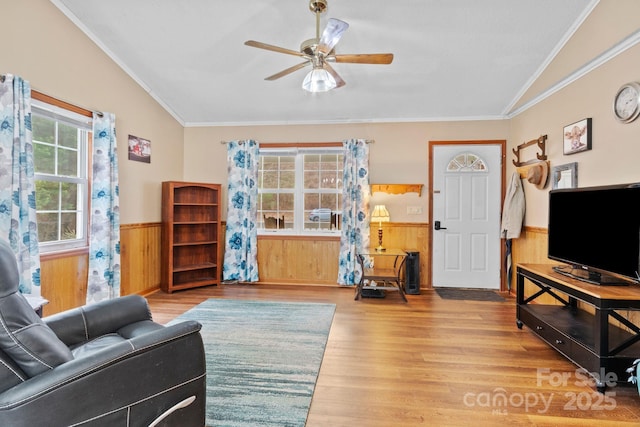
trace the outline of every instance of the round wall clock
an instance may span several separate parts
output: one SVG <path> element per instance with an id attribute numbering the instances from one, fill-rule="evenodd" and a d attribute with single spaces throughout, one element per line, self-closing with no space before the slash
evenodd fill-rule
<path id="1" fill-rule="evenodd" d="M 638 117 L 640 113 L 640 84 L 635 82 L 631 82 L 623 85 L 617 92 L 614 98 L 613 108 L 615 117 L 619 122 L 626 123 L 630 123 Z"/>

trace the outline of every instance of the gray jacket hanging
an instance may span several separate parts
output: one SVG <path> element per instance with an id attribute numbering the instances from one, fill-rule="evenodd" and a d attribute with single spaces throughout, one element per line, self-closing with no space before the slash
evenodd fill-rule
<path id="1" fill-rule="evenodd" d="M 520 175 L 518 172 L 514 172 L 511 178 L 510 182 L 504 202 L 502 216 L 500 238 L 511 239 L 520 237 L 524 219 L 525 211 L 525 197 Z"/>

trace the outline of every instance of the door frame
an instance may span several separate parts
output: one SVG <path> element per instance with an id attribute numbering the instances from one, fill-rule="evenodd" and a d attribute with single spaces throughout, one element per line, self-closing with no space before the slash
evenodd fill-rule
<path id="1" fill-rule="evenodd" d="M 429 156 L 428 160 L 429 176 L 428 194 L 429 196 L 429 207 L 428 222 L 429 226 L 428 243 L 428 259 L 427 261 L 429 268 L 428 280 L 427 287 L 433 289 L 433 189 L 433 160 L 435 146 L 454 145 L 496 145 L 500 146 L 500 164 L 501 170 L 500 175 L 501 185 L 500 208 L 499 213 L 501 218 L 506 190 L 506 164 L 505 160 L 506 152 L 506 140 L 453 140 L 449 141 L 437 140 L 433 141 L 429 140 Z M 502 265 L 502 261 L 505 255 L 505 245 L 500 242 L 500 258 L 501 262 L 500 269 L 500 286 L 499 291 L 502 292 L 506 291 L 506 287 Z"/>

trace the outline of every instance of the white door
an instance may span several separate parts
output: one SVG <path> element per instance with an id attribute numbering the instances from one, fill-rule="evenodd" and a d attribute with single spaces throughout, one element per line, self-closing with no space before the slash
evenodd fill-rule
<path id="1" fill-rule="evenodd" d="M 497 144 L 471 144 L 467 145 L 448 144 L 433 146 L 432 179 L 433 187 L 431 229 L 432 237 L 432 286 L 437 287 L 450 287 L 496 289 L 500 289 L 500 203 L 502 184 L 501 146 Z"/>

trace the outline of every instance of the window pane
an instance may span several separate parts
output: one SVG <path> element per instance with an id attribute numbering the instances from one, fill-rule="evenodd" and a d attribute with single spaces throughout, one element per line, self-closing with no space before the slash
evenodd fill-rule
<path id="1" fill-rule="evenodd" d="M 294 193 L 261 193 L 259 196 L 259 209 L 265 213 L 274 214 L 281 213 L 285 211 L 293 212 L 294 206 Z"/>
<path id="2" fill-rule="evenodd" d="M 62 189 L 61 196 L 62 197 L 61 202 L 61 210 L 79 210 L 78 201 L 78 185 L 74 183 L 62 183 L 61 185 Z"/>
<path id="3" fill-rule="evenodd" d="M 320 198 L 318 193 L 306 193 L 304 197 L 304 207 L 305 211 L 308 211 L 315 208 L 319 208 L 320 206 Z"/>
<path id="4" fill-rule="evenodd" d="M 277 193 L 260 193 L 259 196 L 259 205 L 261 211 L 268 212 L 273 212 L 277 211 Z"/>
<path id="5" fill-rule="evenodd" d="M 462 171 L 463 172 L 478 172 L 486 171 L 487 167 L 485 163 L 482 159 L 471 153 L 464 153 L 457 156 L 448 163 L 447 167 L 447 171 L 450 172 Z"/>
<path id="6" fill-rule="evenodd" d="M 319 176 L 318 172 L 320 169 L 319 159 L 320 161 L 320 155 L 316 154 L 307 154 L 303 156 L 304 170 L 304 188 L 309 189 L 315 189 L 319 188 Z"/>
<path id="7" fill-rule="evenodd" d="M 57 213 L 37 213 L 38 231 L 38 237 L 40 242 L 49 242 L 58 240 L 58 217 Z"/>
<path id="8" fill-rule="evenodd" d="M 58 149 L 58 160 L 59 166 L 58 175 L 76 177 L 78 176 L 78 166 L 77 157 L 78 153 L 74 150 L 62 149 Z"/>
<path id="9" fill-rule="evenodd" d="M 320 155 L 318 154 L 305 154 L 304 157 L 304 169 L 307 170 L 317 170 L 318 168 L 318 163 L 320 159 Z"/>
<path id="10" fill-rule="evenodd" d="M 39 211 L 45 211 L 58 210 L 59 206 L 60 187 L 60 183 L 38 180 L 35 181 L 36 189 L 36 209 Z M 38 223 L 38 227 L 40 227 L 40 223 Z"/>
<path id="11" fill-rule="evenodd" d="M 55 174 L 55 147 L 50 145 L 46 145 L 38 143 L 34 143 L 34 167 L 35 173 L 50 174 Z"/>
<path id="12" fill-rule="evenodd" d="M 319 176 L 318 171 L 306 171 L 305 169 L 304 176 L 304 188 L 307 189 L 318 189 L 319 187 Z"/>
<path id="13" fill-rule="evenodd" d="M 49 119 L 46 119 L 38 116 L 32 115 L 32 138 L 34 141 L 47 142 L 45 143 L 55 144 L 55 122 Z"/>
<path id="14" fill-rule="evenodd" d="M 316 208 L 311 210 L 305 218 L 305 229 L 312 230 L 328 230 L 332 228 L 336 213 L 329 208 Z"/>
<path id="15" fill-rule="evenodd" d="M 330 193 L 332 194 L 320 194 L 320 201 L 321 199 L 320 207 L 328 208 L 333 210 L 337 210 L 338 195 L 334 193 Z"/>
<path id="16" fill-rule="evenodd" d="M 341 203 L 339 203 L 341 199 L 341 193 L 325 193 L 307 192 L 304 196 L 304 204 L 305 210 L 309 210 L 317 208 L 324 208 L 332 210 L 339 210 L 341 207 Z"/>
<path id="17" fill-rule="evenodd" d="M 295 188 L 295 171 L 282 171 L 280 174 L 280 188 L 292 189 Z"/>
<path id="18" fill-rule="evenodd" d="M 321 184 L 321 188 L 334 189 L 338 188 L 338 184 L 337 175 L 336 171 L 322 171 L 320 180 Z"/>
<path id="19" fill-rule="evenodd" d="M 61 240 L 68 240 L 77 238 L 76 226 L 77 224 L 76 219 L 77 215 L 74 211 L 74 213 L 62 213 L 61 215 L 62 231 Z"/>
<path id="20" fill-rule="evenodd" d="M 279 164 L 278 160 L 279 156 L 261 156 L 260 159 L 261 165 L 261 169 L 265 171 L 277 171 L 278 169 Z"/>
<path id="21" fill-rule="evenodd" d="M 59 123 L 58 128 L 58 145 L 65 147 L 76 148 L 77 150 L 78 144 L 78 129 L 69 125 L 63 123 Z"/>
<path id="22" fill-rule="evenodd" d="M 308 154 L 304 156 L 304 185 L 306 189 L 341 189 L 342 183 L 343 155 L 331 154 L 310 155 Z"/>
<path id="23" fill-rule="evenodd" d="M 265 189 L 277 189 L 279 184 L 278 177 L 279 175 L 277 171 L 264 171 L 260 176 L 259 183 L 259 187 Z"/>
<path id="24" fill-rule="evenodd" d="M 294 194 L 292 193 L 283 193 L 279 194 L 279 210 L 280 212 L 285 211 L 289 211 L 293 212 L 294 208 Z"/>
<path id="25" fill-rule="evenodd" d="M 278 156 L 278 158 L 280 162 L 279 169 L 282 171 L 287 170 L 291 171 L 295 170 L 295 156 Z"/>

